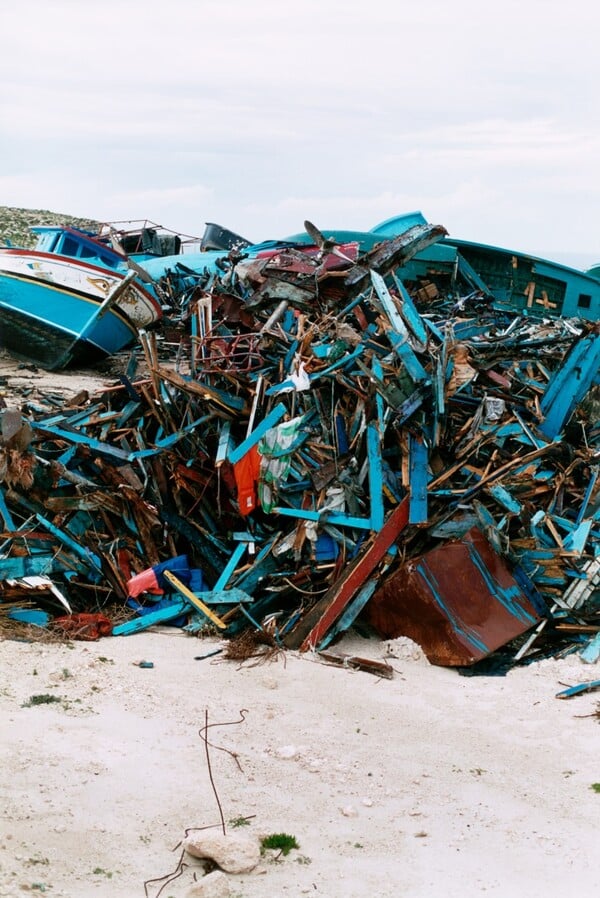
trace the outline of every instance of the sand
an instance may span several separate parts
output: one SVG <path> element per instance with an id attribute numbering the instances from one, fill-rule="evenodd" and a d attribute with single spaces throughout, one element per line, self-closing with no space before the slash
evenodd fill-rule
<path id="1" fill-rule="evenodd" d="M 143 884 L 176 871 L 186 830 L 213 826 L 256 838 L 273 833 L 293 834 L 299 846 L 283 858 L 269 852 L 252 873 L 227 876 L 234 898 L 316 895 L 325 898 L 451 898 L 478 895 L 556 898 L 579 891 L 594 895 L 600 886 L 599 843 L 600 795 L 591 787 L 600 780 L 600 693 L 591 692 L 563 701 L 555 697 L 563 686 L 598 678 L 598 671 L 575 655 L 511 669 L 505 676 L 471 677 L 429 664 L 418 647 L 407 640 L 382 641 L 349 633 L 335 649 L 391 663 L 393 679 L 323 664 L 317 656 L 288 651 L 262 663 L 229 661 L 222 654 L 196 660 L 227 645 L 217 638 L 198 638 L 175 628 L 163 627 L 143 633 L 89 643 L 52 644 L 6 640 L 0 643 L 0 696 L 2 764 L 0 843 L 0 897 L 45 891 L 54 898 L 156 896 L 163 882 Z M 204 863 L 186 855 L 182 875 L 164 886 L 162 898 L 184 898 L 205 872 Z M 30 705 L 34 695 L 50 695 L 60 701 Z M 201 730 L 210 723 L 208 754 Z"/>
<path id="2" fill-rule="evenodd" d="M 292 834 L 300 845 L 283 858 L 269 852 L 251 874 L 228 876 L 231 898 L 278 898 L 309 895 L 337 898 L 465 898 L 481 894 L 506 898 L 562 898 L 575 890 L 595 895 L 599 889 L 600 794 L 591 787 L 600 781 L 600 691 L 560 701 L 555 696 L 564 686 L 600 678 L 600 672 L 574 655 L 511 669 L 506 676 L 468 677 L 429 664 L 418 647 L 406 640 L 382 641 L 348 634 L 336 649 L 392 664 L 393 680 L 323 664 L 317 656 L 287 651 L 264 663 L 226 661 L 223 654 L 194 659 L 224 647 L 222 640 L 194 637 L 176 628 L 164 627 L 131 636 L 65 644 L 5 640 L 0 643 L 0 898 L 45 892 L 56 898 L 158 898 L 185 898 L 205 872 L 205 864 L 186 855 L 182 868 L 180 843 L 189 829 L 209 827 L 259 838 L 272 833 Z M 95 371 L 57 374 L 31 370 L 0 354 L 2 397 L 10 405 L 42 398 L 48 390 L 68 398 L 81 389 L 101 390 L 111 379 Z M 31 705 L 32 696 L 49 696 L 59 701 Z M 201 734 L 207 720 L 210 726 L 208 754 Z M 170 882 L 155 881 L 179 869 L 182 875 Z"/>

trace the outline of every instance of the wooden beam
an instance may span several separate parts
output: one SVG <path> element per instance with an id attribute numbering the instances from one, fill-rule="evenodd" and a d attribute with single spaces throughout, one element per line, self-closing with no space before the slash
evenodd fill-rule
<path id="1" fill-rule="evenodd" d="M 338 654 L 330 652 L 325 652 L 321 651 L 317 655 L 327 663 L 345 668 L 351 668 L 361 670 L 388 679 L 392 679 L 394 675 L 393 668 L 388 663 L 375 660 L 362 658 L 352 655 L 342 653 Z"/>
<path id="2" fill-rule="evenodd" d="M 171 571 L 165 570 L 163 573 L 164 578 L 190 603 L 195 610 L 199 611 L 203 614 L 214 624 L 221 629 L 225 629 L 226 625 L 211 609 L 180 581 Z"/>
<path id="3" fill-rule="evenodd" d="M 335 623 L 354 596 L 373 572 L 391 546 L 408 523 L 409 515 L 409 500 L 406 496 L 390 514 L 379 532 L 374 534 L 367 545 L 346 569 L 343 575 L 312 608 L 308 611 L 285 639 L 285 643 L 288 648 L 304 651 L 316 648 L 331 626 Z"/>

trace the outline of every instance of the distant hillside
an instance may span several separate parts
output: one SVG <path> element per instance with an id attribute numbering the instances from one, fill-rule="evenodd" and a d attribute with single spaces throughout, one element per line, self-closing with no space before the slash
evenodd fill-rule
<path id="1" fill-rule="evenodd" d="M 35 237 L 30 233 L 29 228 L 35 225 L 51 225 L 64 224 L 94 231 L 98 228 L 99 222 L 89 219 L 80 218 L 60 213 L 51 212 L 47 210 L 37 210 L 0 206 L 0 246 L 4 245 L 9 241 L 13 245 L 31 248 L 35 243 Z"/>

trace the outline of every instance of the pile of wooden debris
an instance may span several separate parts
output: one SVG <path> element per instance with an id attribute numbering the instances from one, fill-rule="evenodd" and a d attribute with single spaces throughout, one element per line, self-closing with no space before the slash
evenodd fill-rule
<path id="1" fill-rule="evenodd" d="M 471 665 L 502 649 L 515 662 L 595 646 L 600 625 L 597 600 L 600 579 L 599 406 L 600 335 L 595 324 L 573 319 L 535 319 L 496 310 L 486 296 L 456 278 L 400 279 L 397 271 L 444 230 L 422 224 L 354 259 L 326 247 L 316 254 L 293 248 L 224 266 L 221 275 L 193 289 L 179 324 L 146 333 L 110 387 L 61 402 L 49 394 L 23 394 L 19 410 L 6 408 L 0 415 L 0 518 L 4 522 L 0 560 L 0 597 L 5 614 L 51 628 L 54 620 L 81 613 L 108 616 L 115 636 L 169 621 L 195 634 L 211 628 L 232 639 L 249 630 L 270 646 L 323 650 L 360 618 L 384 637 L 412 636 L 435 664 Z"/>

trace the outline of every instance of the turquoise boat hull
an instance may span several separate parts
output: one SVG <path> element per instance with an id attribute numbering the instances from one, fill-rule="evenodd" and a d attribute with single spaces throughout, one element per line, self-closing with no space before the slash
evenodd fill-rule
<path id="1" fill-rule="evenodd" d="M 129 272 L 124 264 L 110 268 L 88 263 L 79 258 L 34 250 L 0 248 L 0 344 L 13 354 L 50 370 L 55 370 L 74 365 L 88 365 L 117 352 L 134 342 L 138 336 L 140 327 L 146 327 L 158 320 L 162 313 L 160 303 L 137 279 L 135 272 Z"/>
<path id="2" fill-rule="evenodd" d="M 494 307 L 505 311 L 538 318 L 572 317 L 596 321 L 600 320 L 600 265 L 584 272 L 565 265 L 513 250 L 459 239 L 448 236 L 417 254 L 395 274 L 404 282 L 419 282 L 430 279 L 453 279 L 458 271 L 472 289 L 488 295 Z M 362 252 L 367 252 L 379 241 L 397 237 L 411 227 L 428 222 L 419 210 L 390 218 L 365 232 L 338 230 L 322 230 L 325 236 L 341 243 L 350 239 L 359 243 Z M 301 233 L 285 239 L 303 244 L 311 244 L 311 238 L 306 234 Z"/>
<path id="3" fill-rule="evenodd" d="M 0 273 L 0 343 L 14 355 L 35 363 L 48 370 L 55 370 L 73 365 L 94 363 L 117 352 L 133 341 L 137 335 L 137 329 L 117 308 L 108 310 L 102 317 L 97 318 L 101 303 L 69 291 L 33 282 L 25 282 Z M 52 309 L 51 317 L 47 314 L 50 305 Z"/>

